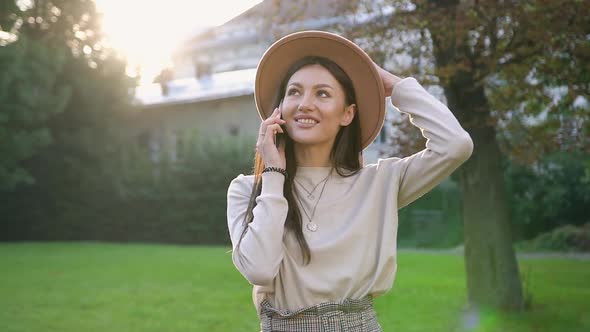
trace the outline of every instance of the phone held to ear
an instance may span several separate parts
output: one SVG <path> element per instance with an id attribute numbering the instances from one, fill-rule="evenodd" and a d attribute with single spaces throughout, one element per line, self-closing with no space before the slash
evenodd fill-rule
<path id="1" fill-rule="evenodd" d="M 284 138 L 284 133 L 277 133 L 275 136 L 275 145 L 277 149 L 278 149 L 281 143 L 281 142 Z M 280 119 L 283 119 L 282 112 L 282 99 L 278 107 L 279 109 L 279 115 Z M 285 130 L 285 129 L 283 125 L 280 125 L 281 129 L 283 129 L 284 132 Z"/>

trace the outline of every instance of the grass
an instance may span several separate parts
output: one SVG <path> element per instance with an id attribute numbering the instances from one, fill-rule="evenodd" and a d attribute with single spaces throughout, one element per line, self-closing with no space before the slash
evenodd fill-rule
<path id="1" fill-rule="evenodd" d="M 141 332 L 158 331 L 259 331 L 259 325 L 252 302 L 250 285 L 233 267 L 227 248 L 144 244 L 121 244 L 85 242 L 57 243 L 0 243 L 0 332 L 58 331 L 62 332 L 77 331 Z M 383 331 L 422 331 L 533 332 L 590 331 L 590 261 L 557 258 L 520 260 L 521 273 L 534 298 L 531 311 L 518 314 L 503 314 L 495 312 L 470 313 L 464 311 L 466 296 L 463 258 L 459 255 L 401 251 L 398 260 L 398 273 L 394 287 L 389 293 L 374 300 Z"/>

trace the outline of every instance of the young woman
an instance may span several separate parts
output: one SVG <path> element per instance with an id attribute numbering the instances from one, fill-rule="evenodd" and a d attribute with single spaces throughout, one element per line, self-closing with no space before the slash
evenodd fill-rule
<path id="1" fill-rule="evenodd" d="M 392 288 L 397 266 L 396 262 L 397 210 L 428 192 L 468 159 L 473 149 L 472 140 L 447 107 L 431 95 L 412 77 L 402 79 L 380 68 L 357 45 L 342 37 L 326 32 L 306 31 L 289 35 L 276 42 L 264 54 L 257 69 L 255 99 L 262 121 L 256 145 L 254 175 L 237 175 L 228 188 L 227 222 L 233 247 L 232 259 L 236 267 L 253 286 L 253 300 L 260 318 L 262 331 L 381 331 L 373 306 L 373 298 Z M 363 165 L 362 152 L 376 137 L 384 123 L 386 94 L 399 110 L 410 115 L 411 122 L 420 129 L 427 140 L 425 149 L 408 157 L 379 159 L 376 164 Z"/>

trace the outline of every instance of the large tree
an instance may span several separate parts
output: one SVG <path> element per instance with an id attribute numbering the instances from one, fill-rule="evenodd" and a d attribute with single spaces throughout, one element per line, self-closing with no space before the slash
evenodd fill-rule
<path id="1" fill-rule="evenodd" d="M 65 58 L 64 50 L 49 43 L 37 41 L 20 32 L 24 20 L 15 14 L 21 12 L 14 1 L 1 1 L 0 6 L 0 148 L 0 190 L 10 190 L 23 183 L 33 184 L 35 178 L 20 164 L 25 160 L 35 155 L 41 148 L 50 144 L 52 136 L 47 125 L 48 119 L 64 110 L 70 96 L 69 87 L 61 86 L 56 78 L 62 70 Z"/>
<path id="2" fill-rule="evenodd" d="M 35 155 L 42 148 L 50 144 L 52 136 L 46 122 L 53 116 L 63 111 L 70 97 L 70 88 L 59 86 L 56 77 L 63 67 L 64 59 L 63 52 L 42 43 L 36 43 L 25 36 L 21 36 L 19 41 L 10 43 L 0 48 L 0 101 L 1 108 L 0 117 L 0 184 L 0 190 L 11 190 L 24 183 L 32 184 L 34 179 L 28 170 L 22 167 L 21 163 Z"/>
<path id="3" fill-rule="evenodd" d="M 130 89 L 135 84 L 126 74 L 125 61 L 109 48 L 100 29 L 101 18 L 92 0 L 44 0 L 18 1 L 0 0 L 0 22 L 6 46 L 0 48 L 0 67 L 10 69 L 0 72 L 0 82 L 5 88 L 0 93 L 3 111 L 0 116 L 0 138 L 7 131 L 10 138 L 7 145 L 0 144 L 0 150 L 5 148 L 15 152 L 9 155 L 11 162 L 0 162 L 0 200 L 4 203 L 0 208 L 0 212 L 10 217 L 2 220 L 21 238 L 29 238 L 33 229 L 37 235 L 60 228 L 51 224 L 59 221 L 71 223 L 65 229 L 72 229 L 95 216 L 104 216 L 109 199 L 113 199 L 117 184 L 117 162 L 122 154 L 120 141 L 122 121 L 129 108 L 131 99 Z M 16 175 L 1 177 L 4 169 Z M 5 122 L 1 117 L 9 114 Z"/>
<path id="4" fill-rule="evenodd" d="M 354 25 L 345 24 L 339 28 L 369 51 L 374 59 L 392 72 L 417 77 L 425 84 L 441 86 L 448 105 L 474 140 L 474 155 L 457 171 L 463 199 L 465 259 L 467 276 L 468 300 L 472 306 L 489 306 L 509 310 L 521 310 L 524 305 L 523 292 L 512 242 L 510 215 L 503 176 L 502 161 L 506 154 L 531 162 L 550 149 L 588 149 L 588 94 L 590 66 L 587 36 L 589 32 L 590 6 L 587 1 L 563 0 L 558 1 L 446 0 L 371 0 L 354 2 L 347 13 L 354 13 Z"/>

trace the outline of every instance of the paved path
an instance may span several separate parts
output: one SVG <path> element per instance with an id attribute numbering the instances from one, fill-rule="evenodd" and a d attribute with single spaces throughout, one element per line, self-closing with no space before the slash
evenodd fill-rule
<path id="1" fill-rule="evenodd" d="M 541 259 L 552 258 L 565 259 L 586 260 L 590 260 L 590 252 L 570 252 L 572 253 L 564 252 L 536 252 L 528 253 L 521 252 L 517 253 L 517 258 L 530 259 Z M 430 253 L 437 254 L 463 255 L 463 251 L 462 248 L 454 249 L 427 249 L 405 248 L 400 248 L 398 252 Z"/>

